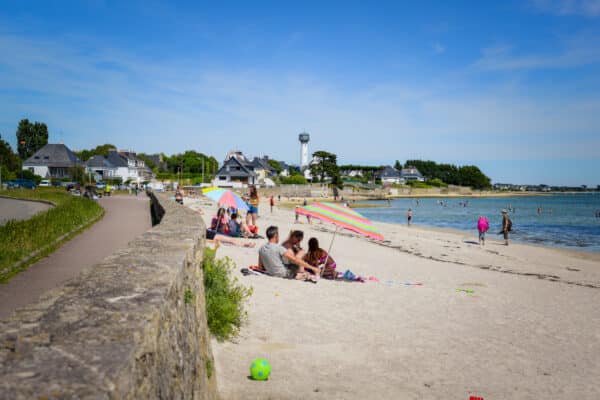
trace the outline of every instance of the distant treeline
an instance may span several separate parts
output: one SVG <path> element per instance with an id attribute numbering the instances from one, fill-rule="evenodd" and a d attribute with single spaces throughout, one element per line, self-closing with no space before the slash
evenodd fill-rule
<path id="1" fill-rule="evenodd" d="M 483 174 L 477 166 L 470 165 L 464 166 L 458 166 L 450 164 L 439 164 L 433 161 L 415 160 L 407 160 L 403 167 L 413 166 L 417 168 L 421 173 L 425 177 L 429 180 L 439 179 L 448 184 L 471 187 L 475 189 L 486 189 L 491 187 L 491 182 L 490 178 Z"/>

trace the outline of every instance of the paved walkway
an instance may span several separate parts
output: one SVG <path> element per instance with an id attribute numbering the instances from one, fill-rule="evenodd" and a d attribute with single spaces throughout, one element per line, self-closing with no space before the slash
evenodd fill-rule
<path id="1" fill-rule="evenodd" d="M 30 218 L 30 217 L 39 212 L 44 211 L 52 207 L 50 204 L 39 202 L 5 198 L 0 198 L 0 226 L 11 219 L 21 220 Z"/>
<path id="2" fill-rule="evenodd" d="M 98 263 L 116 250 L 123 247 L 133 239 L 151 227 L 151 222 L 148 196 L 141 195 L 137 197 L 131 196 L 116 196 L 100 199 L 99 203 L 105 208 L 105 215 L 101 220 L 65 244 L 50 255 L 34 264 L 24 271 L 14 277 L 6 284 L 0 284 L 0 319 L 6 318 L 16 309 L 31 303 L 38 299 L 41 294 L 62 284 L 66 281 L 78 275 L 83 270 Z"/>

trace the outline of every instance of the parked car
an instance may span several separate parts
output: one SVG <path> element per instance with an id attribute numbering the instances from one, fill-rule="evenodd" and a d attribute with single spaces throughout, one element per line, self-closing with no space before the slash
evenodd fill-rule
<path id="1" fill-rule="evenodd" d="M 49 180 L 41 180 L 38 186 L 43 187 L 50 187 L 51 185 L 51 181 Z"/>
<path id="2" fill-rule="evenodd" d="M 17 180 L 9 181 L 7 186 L 9 189 L 16 188 L 22 188 L 35 189 L 36 185 L 34 181 L 26 179 L 15 179 Z"/>
<path id="3" fill-rule="evenodd" d="M 104 189 L 106 187 L 106 183 L 102 182 L 97 182 L 96 184 L 96 188 L 99 189 Z"/>
<path id="4" fill-rule="evenodd" d="M 60 187 L 64 186 L 61 184 L 64 182 L 58 181 L 53 181 L 52 184 L 53 187 Z"/>

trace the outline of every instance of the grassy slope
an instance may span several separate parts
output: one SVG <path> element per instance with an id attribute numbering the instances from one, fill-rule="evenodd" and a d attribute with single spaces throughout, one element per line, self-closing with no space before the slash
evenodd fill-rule
<path id="1" fill-rule="evenodd" d="M 100 218 L 105 210 L 93 200 L 73 196 L 60 189 L 46 188 L 38 188 L 34 190 L 20 189 L 16 190 L 0 191 L 0 196 L 36 200 L 45 200 L 54 203 L 54 207 L 27 220 L 19 221 L 10 221 L 0 227 L 0 282 L 4 282 L 27 266 L 50 253 L 62 243 Z M 36 251 L 41 252 L 17 268 L 10 268 Z M 58 243 L 54 243 L 65 234 L 66 236 Z"/>

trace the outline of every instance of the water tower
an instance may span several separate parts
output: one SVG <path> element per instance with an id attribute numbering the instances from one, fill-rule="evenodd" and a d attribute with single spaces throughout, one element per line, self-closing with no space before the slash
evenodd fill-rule
<path id="1" fill-rule="evenodd" d="M 301 153 L 300 164 L 301 170 L 303 170 L 308 167 L 308 143 L 310 139 L 310 136 L 307 132 L 303 132 L 299 134 L 299 140 L 301 144 Z"/>

